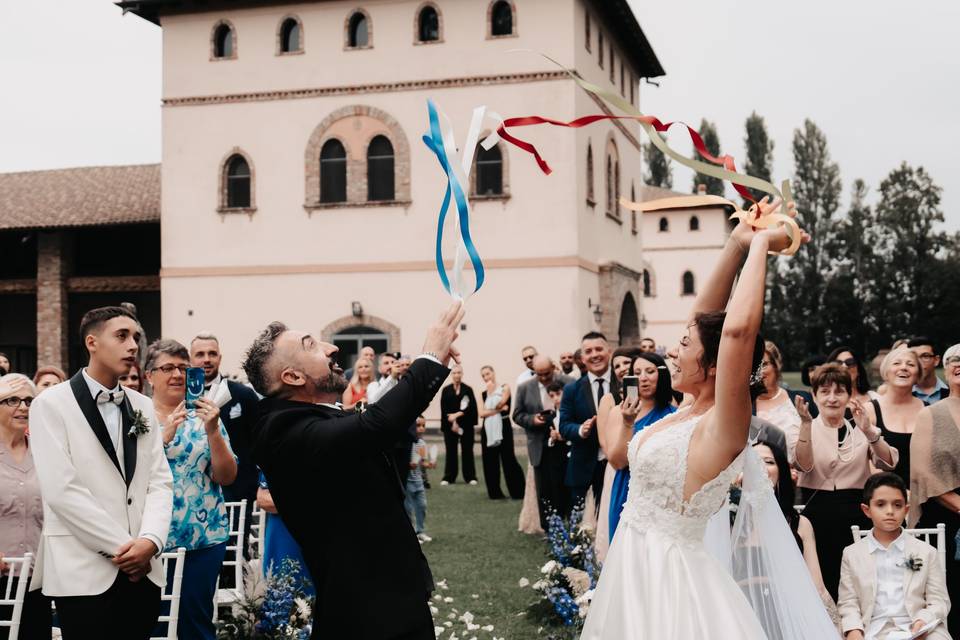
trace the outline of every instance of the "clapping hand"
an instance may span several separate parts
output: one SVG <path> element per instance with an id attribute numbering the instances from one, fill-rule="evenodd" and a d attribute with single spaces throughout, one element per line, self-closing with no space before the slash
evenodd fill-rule
<path id="1" fill-rule="evenodd" d="M 433 354 L 446 367 L 451 359 L 456 363 L 460 364 L 460 354 L 454 343 L 459 336 L 459 327 L 465 313 L 465 309 L 462 301 L 457 301 L 448 308 L 440 317 L 437 322 L 428 329 L 423 348 L 423 352 Z"/>
<path id="2" fill-rule="evenodd" d="M 799 395 L 795 397 L 795 407 L 802 423 L 806 424 L 812 422 L 812 417 L 809 410 L 809 404 Z"/>
<path id="3" fill-rule="evenodd" d="M 861 402 L 855 398 L 850 401 L 849 407 L 853 415 L 854 421 L 856 425 L 865 435 L 870 436 L 873 425 L 868 415 L 867 415 Z"/>

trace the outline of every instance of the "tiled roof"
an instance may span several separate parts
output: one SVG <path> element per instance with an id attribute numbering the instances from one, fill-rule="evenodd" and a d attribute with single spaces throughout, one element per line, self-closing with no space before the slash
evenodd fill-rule
<path id="1" fill-rule="evenodd" d="M 160 164 L 144 165 L 88 167 L 0 174 L 0 229 L 50 228 L 154 222 L 160 222 Z"/>
<path id="2" fill-rule="evenodd" d="M 678 192 L 668 188 L 654 186 L 643 184 L 640 189 L 640 201 L 645 202 L 659 199 L 693 195 L 689 193 Z"/>

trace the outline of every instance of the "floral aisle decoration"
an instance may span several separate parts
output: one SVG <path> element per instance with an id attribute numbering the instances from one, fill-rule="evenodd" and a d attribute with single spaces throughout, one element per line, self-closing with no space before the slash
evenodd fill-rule
<path id="1" fill-rule="evenodd" d="M 312 630 L 312 600 L 307 596 L 308 580 L 303 577 L 299 562 L 288 558 L 283 560 L 277 572 L 270 571 L 264 578 L 257 559 L 244 564 L 244 581 L 242 597 L 217 624 L 217 640 L 308 640 Z"/>
<path id="2" fill-rule="evenodd" d="M 601 568 L 596 558 L 594 548 L 595 533 L 593 529 L 583 524 L 583 504 L 578 504 L 566 520 L 552 509 L 547 518 L 547 561 L 540 569 L 538 579 L 532 583 L 526 578 L 521 578 L 518 585 L 522 588 L 530 587 L 539 594 L 539 599 L 530 607 L 532 614 L 547 624 L 561 624 L 569 633 L 570 637 L 578 637 L 589 608 Z"/>
<path id="3" fill-rule="evenodd" d="M 482 624 L 476 615 L 467 610 L 460 612 L 453 597 L 445 594 L 449 589 L 446 579 L 435 582 L 436 590 L 431 598 L 429 606 L 434 623 L 434 630 L 437 640 L 507 640 L 495 634 L 495 627 L 491 624 Z M 479 594 L 471 594 L 471 600 L 476 601 L 480 599 Z"/>

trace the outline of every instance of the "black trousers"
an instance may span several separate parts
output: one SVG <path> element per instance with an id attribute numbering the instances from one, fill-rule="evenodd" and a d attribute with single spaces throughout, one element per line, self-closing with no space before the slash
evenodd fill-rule
<path id="1" fill-rule="evenodd" d="M 570 487 L 569 490 L 572 502 L 571 507 L 577 504 L 585 501 L 587 491 L 592 490 L 595 502 L 595 515 L 598 515 L 601 502 L 604 477 L 607 464 L 606 460 L 597 461 L 593 474 L 590 485 L 579 487 Z"/>
<path id="2" fill-rule="evenodd" d="M 160 612 L 160 588 L 146 577 L 132 583 L 124 572 L 118 572 L 117 578 L 108 590 L 98 595 L 63 597 L 54 598 L 64 640 L 148 640 L 155 626 Z"/>
<path id="3" fill-rule="evenodd" d="M 829 490 L 816 491 L 802 488 L 801 493 L 805 506 L 803 514 L 810 522 L 815 533 L 817 550 L 823 581 L 827 590 L 836 602 L 841 574 L 842 556 L 844 548 L 853 544 L 851 525 L 857 525 L 864 529 L 869 529 L 872 525 L 860 508 L 862 500 L 862 490 L 857 489 Z"/>
<path id="4" fill-rule="evenodd" d="M 540 517 L 541 527 L 544 531 L 548 530 L 546 518 L 551 509 L 557 512 L 560 517 L 565 519 L 569 515 L 571 504 L 571 497 L 569 489 L 564 484 L 567 460 L 566 456 L 568 448 L 564 443 L 560 442 L 551 447 L 544 445 L 539 466 L 534 467 L 534 476 L 538 498 L 538 506 Z"/>
<path id="5" fill-rule="evenodd" d="M 50 640 L 52 629 L 52 621 L 51 600 L 38 589 L 26 593 L 25 599 L 22 610 L 18 638 L 22 640 Z M 13 606 L 0 606 L 0 619 L 7 621 L 11 619 Z M 0 594 L 6 593 L 8 577 L 0 577 Z M 0 627 L 0 640 L 7 640 L 10 631 L 9 627 Z"/>
<path id="6" fill-rule="evenodd" d="M 459 469 L 458 461 L 461 454 L 463 461 L 463 477 L 465 482 L 475 481 L 477 479 L 473 448 L 474 444 L 474 426 L 462 427 L 463 433 L 459 435 L 450 431 L 444 431 L 445 457 L 445 463 L 443 480 L 452 483 L 456 482 Z"/>
<path id="7" fill-rule="evenodd" d="M 512 427 L 510 421 L 504 417 L 502 440 L 497 447 L 487 447 L 485 430 L 481 428 L 482 461 L 488 496 L 492 499 L 502 499 L 506 497 L 501 488 L 500 481 L 501 467 L 509 496 L 514 499 L 522 499 L 525 492 L 525 475 L 515 455 Z"/>

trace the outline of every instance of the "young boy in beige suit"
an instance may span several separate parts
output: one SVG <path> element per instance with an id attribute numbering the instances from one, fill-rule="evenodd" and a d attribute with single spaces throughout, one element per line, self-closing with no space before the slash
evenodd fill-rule
<path id="1" fill-rule="evenodd" d="M 900 476 L 888 472 L 872 475 L 865 484 L 863 510 L 873 523 L 872 531 L 863 539 L 844 549 L 839 590 L 838 607 L 846 640 L 906 640 L 925 627 L 939 621 L 926 635 L 919 636 L 927 640 L 951 640 L 944 623 L 950 608 L 943 570 L 934 547 L 904 532 L 902 526 L 908 510 L 907 490 Z"/>

